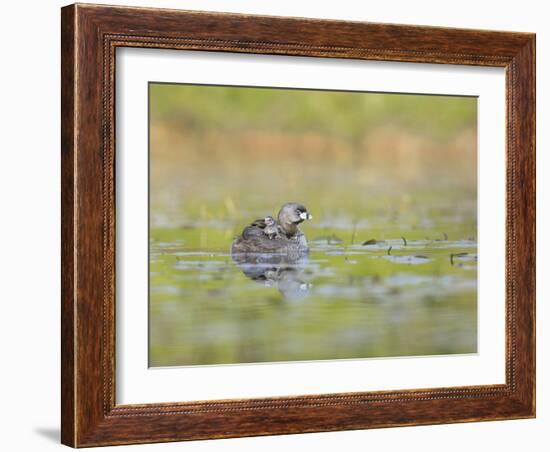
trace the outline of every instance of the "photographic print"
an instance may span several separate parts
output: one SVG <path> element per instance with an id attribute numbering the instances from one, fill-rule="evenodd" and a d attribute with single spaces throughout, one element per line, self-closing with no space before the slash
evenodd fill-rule
<path id="1" fill-rule="evenodd" d="M 477 352 L 477 97 L 234 86 L 149 83 L 149 367 L 162 367 L 469 354 Z"/>
<path id="2" fill-rule="evenodd" d="M 535 168 L 535 35 L 531 33 L 262 16 L 78 4 L 61 8 L 61 442 L 69 446 L 82 447 L 336 431 L 536 417 L 535 329 L 536 199 Z"/>

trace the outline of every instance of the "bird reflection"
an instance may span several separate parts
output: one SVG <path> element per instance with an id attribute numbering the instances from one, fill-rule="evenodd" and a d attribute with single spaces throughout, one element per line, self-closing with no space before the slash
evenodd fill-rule
<path id="1" fill-rule="evenodd" d="M 263 253 L 239 253 L 232 254 L 232 259 L 247 277 L 267 287 L 276 287 L 285 299 L 294 300 L 298 300 L 305 297 L 312 285 L 304 279 L 304 268 L 307 261 L 307 253 L 300 253 L 271 254 Z"/>

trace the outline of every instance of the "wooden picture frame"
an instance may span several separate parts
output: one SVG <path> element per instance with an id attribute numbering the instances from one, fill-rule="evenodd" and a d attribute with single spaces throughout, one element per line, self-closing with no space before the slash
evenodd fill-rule
<path id="1" fill-rule="evenodd" d="M 187 440 L 461 422 L 529 418 L 535 416 L 535 38 L 534 34 L 321 20 L 86 5 L 75 4 L 62 8 L 62 380 L 62 443 L 75 447 Z M 133 405 L 115 404 L 115 126 L 114 122 L 115 50 L 119 47 L 137 47 L 357 59 L 502 67 L 506 69 L 506 195 L 506 384 L 500 385 L 333 394 L 310 396 Z"/>

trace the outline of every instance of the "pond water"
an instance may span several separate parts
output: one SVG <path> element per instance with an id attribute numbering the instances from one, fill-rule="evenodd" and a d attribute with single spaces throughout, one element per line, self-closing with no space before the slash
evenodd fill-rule
<path id="1" fill-rule="evenodd" d="M 172 366 L 409 356 L 472 353 L 477 352 L 477 245 L 471 226 L 464 227 L 464 218 L 436 218 L 432 214 L 428 227 L 412 228 L 399 224 L 398 218 L 376 225 L 324 223 L 314 220 L 303 225 L 310 247 L 309 255 L 296 260 L 283 256 L 258 255 L 245 260 L 230 255 L 231 242 L 244 223 L 211 220 L 195 225 L 184 224 L 177 227 L 152 227 L 150 237 L 150 366 Z"/>

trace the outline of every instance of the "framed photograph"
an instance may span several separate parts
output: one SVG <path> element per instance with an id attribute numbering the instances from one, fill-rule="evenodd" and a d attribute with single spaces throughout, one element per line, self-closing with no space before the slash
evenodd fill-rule
<path id="1" fill-rule="evenodd" d="M 78 447 L 525 418 L 535 417 L 535 38 L 534 34 L 77 4 L 62 8 L 62 443 Z"/>

